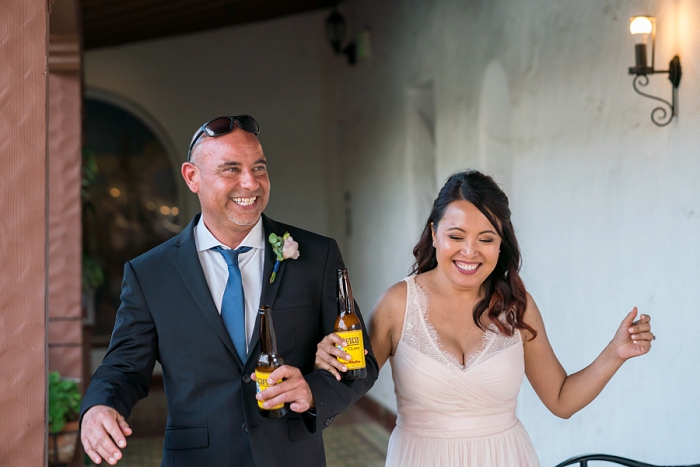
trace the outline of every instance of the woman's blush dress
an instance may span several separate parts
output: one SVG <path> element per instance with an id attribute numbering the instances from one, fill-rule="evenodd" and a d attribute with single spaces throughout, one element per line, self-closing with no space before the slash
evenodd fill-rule
<path id="1" fill-rule="evenodd" d="M 524 377 L 524 359 L 522 338 L 517 330 L 511 338 L 499 333 L 494 325 L 484 333 L 482 349 L 473 355 L 462 365 L 453 355 L 443 350 L 437 333 L 429 322 L 427 296 L 412 276 L 407 281 L 407 304 L 402 335 L 395 354 L 391 359 L 398 409 L 397 425 L 390 438 L 386 465 L 393 467 L 467 466 L 474 467 L 540 467 L 530 438 L 515 414 L 518 392 Z"/>

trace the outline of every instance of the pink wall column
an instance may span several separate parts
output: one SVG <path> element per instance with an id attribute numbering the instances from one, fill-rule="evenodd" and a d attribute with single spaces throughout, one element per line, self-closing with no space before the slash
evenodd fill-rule
<path id="1" fill-rule="evenodd" d="M 80 48 L 77 36 L 67 35 L 59 36 L 51 34 L 49 48 L 49 122 L 48 145 L 49 155 L 48 294 L 48 335 L 49 369 L 58 371 L 65 377 L 82 378 L 82 324 L 81 301 L 81 203 L 80 195 L 81 179 L 81 97 Z"/>
<path id="2" fill-rule="evenodd" d="M 46 263 L 47 233 L 47 80 L 46 71 L 48 15 L 46 0 L 3 0 L 0 18 L 0 60 L 3 70 L 0 76 L 0 156 L 3 165 L 0 173 L 0 262 L 2 269 L 0 276 L 0 410 L 4 421 L 0 426 L 0 457 L 2 465 L 17 467 L 34 467 L 46 464 L 46 404 L 46 312 L 47 290 Z"/>
<path id="3" fill-rule="evenodd" d="M 82 118 L 81 111 L 82 99 L 80 59 L 80 42 L 77 34 L 51 34 L 49 42 L 49 115 L 48 138 L 49 165 L 48 242 L 48 370 L 60 372 L 62 376 L 83 379 L 83 337 L 81 299 L 81 174 Z M 82 465 L 82 450 L 78 448 L 70 467 Z"/>

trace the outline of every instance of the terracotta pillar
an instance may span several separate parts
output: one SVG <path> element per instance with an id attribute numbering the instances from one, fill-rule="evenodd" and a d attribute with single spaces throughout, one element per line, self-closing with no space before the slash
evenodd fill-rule
<path id="1" fill-rule="evenodd" d="M 80 51 L 78 36 L 72 35 L 52 35 L 49 42 L 49 121 L 48 144 L 49 157 L 48 262 L 48 336 L 49 370 L 57 370 L 65 377 L 82 378 L 82 327 L 81 294 L 81 203 L 80 195 L 81 181 L 81 96 Z"/>
<path id="2" fill-rule="evenodd" d="M 48 188 L 49 192 L 48 211 L 48 365 L 50 371 L 59 371 L 62 376 L 83 380 L 83 345 L 81 298 L 81 192 L 81 122 L 81 92 L 80 43 L 77 35 L 65 34 L 61 35 L 51 34 L 49 41 L 49 75 Z M 82 450 L 77 447 L 71 466 L 83 465 Z"/>
<path id="3" fill-rule="evenodd" d="M 86 379 L 83 367 L 84 359 L 81 300 L 81 197 L 82 97 L 81 42 L 79 34 L 79 6 L 75 0 L 51 0 L 48 64 L 49 68 L 48 191 L 48 360 L 49 370 L 58 372 L 65 377 L 81 379 L 84 387 Z M 83 453 L 76 441 L 76 451 L 69 467 L 79 467 L 83 465 Z M 49 452 L 50 460 L 53 453 Z"/>
<path id="4" fill-rule="evenodd" d="M 2 465 L 17 467 L 34 467 L 46 464 L 46 313 L 47 291 L 46 259 L 47 241 L 47 41 L 48 13 L 47 0 L 3 0 L 0 18 L 0 60 L 3 70 L 0 77 L 0 158 L 2 165 L 0 172 L 0 261 L 3 271 L 0 277 L 0 412 L 5 422 L 0 425 L 0 456 Z"/>

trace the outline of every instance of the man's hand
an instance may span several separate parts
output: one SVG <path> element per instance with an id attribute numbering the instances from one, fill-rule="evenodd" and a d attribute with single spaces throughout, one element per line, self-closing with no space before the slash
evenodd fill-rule
<path id="1" fill-rule="evenodd" d="M 126 446 L 125 436 L 131 435 L 132 431 L 125 419 L 113 408 L 101 405 L 90 407 L 83 417 L 81 427 L 81 440 L 85 452 L 95 464 L 100 464 L 103 458 L 111 465 L 115 465 L 122 456 L 120 449 Z"/>
<path id="2" fill-rule="evenodd" d="M 295 412 L 300 413 L 306 412 L 310 408 L 315 407 L 313 396 L 309 386 L 298 368 L 287 365 L 283 365 L 272 372 L 268 378 L 268 383 L 273 384 L 277 381 L 282 381 L 257 394 L 256 399 L 264 401 L 264 407 L 272 407 L 284 403 L 290 403 L 290 409 Z M 250 377 L 255 380 L 255 373 Z"/>

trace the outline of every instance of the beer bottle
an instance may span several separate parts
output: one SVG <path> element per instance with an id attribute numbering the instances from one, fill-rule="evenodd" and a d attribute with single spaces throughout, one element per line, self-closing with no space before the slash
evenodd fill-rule
<path id="1" fill-rule="evenodd" d="M 268 384 L 267 380 L 273 371 L 284 364 L 283 358 L 278 355 L 277 344 L 271 308 L 267 306 L 260 306 L 258 313 L 260 318 L 260 338 L 261 352 L 258 358 L 255 369 L 256 379 L 256 392 L 258 393 L 277 383 Z M 263 401 L 258 400 L 258 405 L 262 416 L 266 418 L 278 418 L 284 416 L 287 412 L 287 408 L 284 403 L 268 408 L 263 408 Z"/>
<path id="2" fill-rule="evenodd" d="M 351 359 L 347 360 L 337 357 L 338 361 L 346 366 L 349 369 L 341 375 L 343 379 L 349 380 L 365 378 L 367 374 L 363 338 L 362 325 L 358 316 L 355 311 L 355 305 L 347 269 L 337 269 L 338 289 L 338 295 L 339 315 L 335 323 L 335 331 L 348 345 L 344 349 L 347 354 L 351 355 Z"/>

